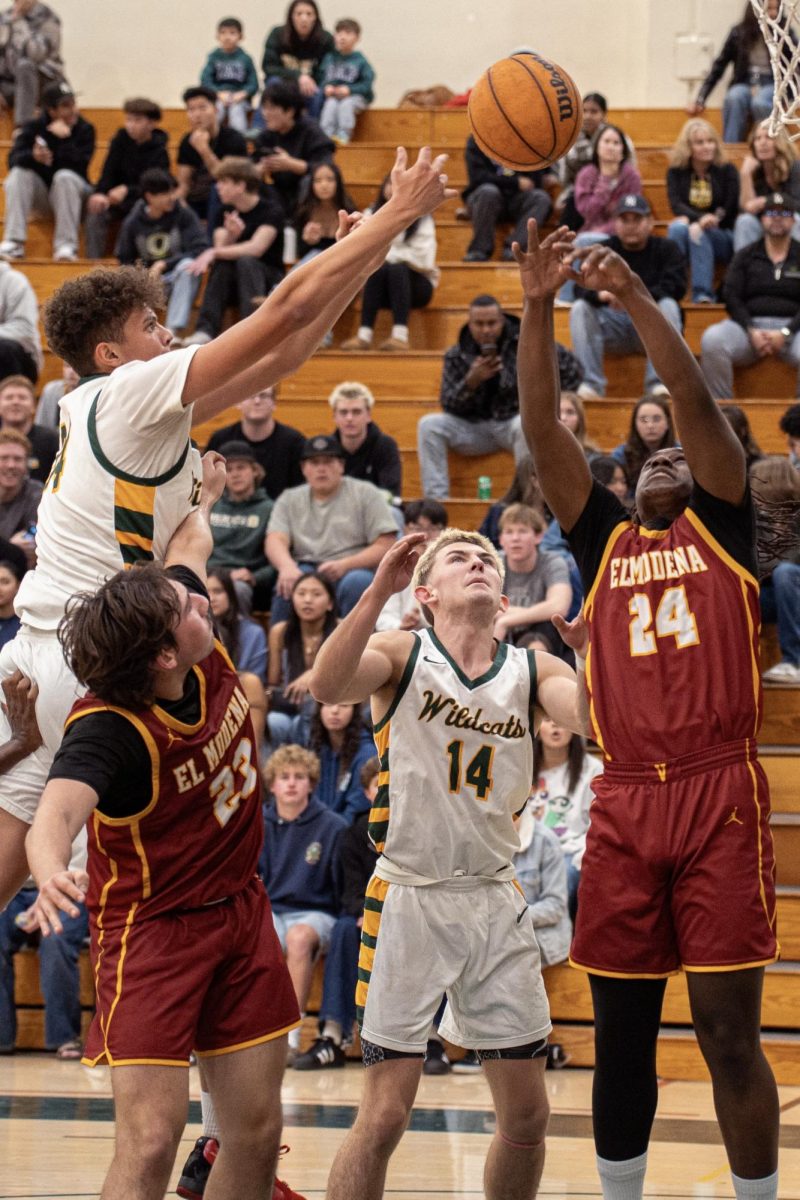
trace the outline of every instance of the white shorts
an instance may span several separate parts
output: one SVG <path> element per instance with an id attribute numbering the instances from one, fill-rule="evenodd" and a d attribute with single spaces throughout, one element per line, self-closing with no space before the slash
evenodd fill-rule
<path id="1" fill-rule="evenodd" d="M 0 679 L 5 679 L 18 669 L 38 684 L 39 692 L 36 709 L 37 719 L 44 744 L 36 751 L 0 777 L 0 807 L 29 825 L 32 821 L 54 758 L 63 736 L 64 724 L 75 700 L 85 691 L 67 666 L 56 633 L 36 630 L 24 625 L 15 638 L 4 646 L 0 654 Z M 0 745 L 8 740 L 11 732 L 5 715 L 0 710 Z"/>
<path id="2" fill-rule="evenodd" d="M 367 888 L 356 997 L 362 1039 L 389 1049 L 423 1054 L 443 994 L 448 1001 L 438 1032 L 449 1041 L 469 1049 L 499 1049 L 524 1045 L 545 1038 L 551 1030 L 549 1007 L 541 975 L 540 956 L 528 907 L 515 883 L 471 879 L 430 886 L 390 884 L 374 875 Z"/>

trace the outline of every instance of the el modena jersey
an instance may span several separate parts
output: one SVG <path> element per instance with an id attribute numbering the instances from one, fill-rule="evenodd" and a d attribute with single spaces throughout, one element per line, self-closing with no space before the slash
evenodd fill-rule
<path id="1" fill-rule="evenodd" d="M 531 789 L 533 759 L 532 724 L 536 690 L 535 654 L 500 642 L 492 667 L 479 678 L 469 679 L 448 654 L 431 629 L 417 635 L 396 695 L 387 715 L 374 727 L 380 761 L 379 789 L 370 816 L 369 834 L 383 857 L 376 869 L 380 876 L 384 859 L 393 879 L 416 875 L 419 882 L 472 876 L 511 878 L 511 858 L 520 845 L 511 817 L 523 807 Z"/>
<path id="2" fill-rule="evenodd" d="M 653 531 L 624 520 L 610 531 L 595 580 L 583 607 L 591 635 L 586 676 L 594 735 L 608 759 L 626 762 L 667 761 L 703 748 L 757 736 L 761 718 L 761 685 L 759 663 L 759 589 L 757 579 L 724 548 L 691 506 L 665 530 Z"/>

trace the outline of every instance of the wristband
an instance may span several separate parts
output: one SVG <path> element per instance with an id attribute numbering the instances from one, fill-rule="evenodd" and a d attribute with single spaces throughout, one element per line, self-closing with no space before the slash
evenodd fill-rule
<path id="1" fill-rule="evenodd" d="M 577 652 L 573 651 L 575 660 L 575 667 L 577 672 L 585 673 L 586 667 L 586 661 L 585 657 L 580 656 Z"/>

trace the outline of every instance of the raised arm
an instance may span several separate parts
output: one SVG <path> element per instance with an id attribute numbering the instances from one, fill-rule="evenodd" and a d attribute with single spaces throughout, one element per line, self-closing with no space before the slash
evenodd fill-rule
<path id="1" fill-rule="evenodd" d="M 371 583 L 352 610 L 322 644 L 311 671 L 310 688 L 313 696 L 322 703 L 358 703 L 377 693 L 379 708 L 382 703 L 388 708 L 413 644 L 413 634 L 398 629 L 374 635 L 375 624 L 386 602 L 393 593 L 401 591 L 409 584 L 425 538 L 425 534 L 411 534 L 395 542 L 383 558 Z"/>
<path id="2" fill-rule="evenodd" d="M 207 563 L 213 547 L 213 539 L 210 526 L 210 512 L 224 491 L 226 480 L 225 459 L 215 451 L 209 451 L 202 457 L 203 477 L 200 505 L 185 518 L 173 535 L 167 547 L 165 566 L 188 566 L 205 584 Z"/>
<path id="3" fill-rule="evenodd" d="M 676 428 L 692 477 L 709 493 L 734 505 L 741 504 L 747 480 L 745 456 L 741 445 L 710 393 L 697 361 L 680 333 L 669 324 L 641 280 L 617 254 L 605 247 L 599 246 L 592 249 L 582 263 L 580 274 L 585 286 L 611 292 L 628 312 L 655 370 L 671 395 Z"/>
<path id="4" fill-rule="evenodd" d="M 406 151 L 400 148 L 392 174 L 393 196 L 373 217 L 321 255 L 287 276 L 256 312 L 195 353 L 183 392 L 183 404 L 201 402 L 196 420 L 202 420 L 281 377 L 285 370 L 280 344 L 291 335 L 306 332 L 308 343 L 306 355 L 316 349 L 316 315 L 323 309 L 329 321 L 344 310 L 363 284 L 363 264 L 385 254 L 394 237 L 419 217 L 433 210 L 447 195 L 447 177 L 442 172 L 446 155 L 432 159 L 430 150 L 423 147 L 415 165 L 408 169 Z M 263 379 L 255 381 L 247 374 L 271 349 L 273 357 Z M 297 344 L 292 347 L 291 369 L 296 364 Z"/>
<path id="5" fill-rule="evenodd" d="M 584 453 L 574 436 L 559 419 L 560 384 L 555 346 L 553 308 L 554 296 L 563 283 L 574 276 L 570 269 L 573 235 L 563 226 L 540 241 L 536 223 L 532 218 L 528 223 L 528 243 L 526 253 L 515 242 L 513 250 L 519 267 L 524 299 L 524 306 L 517 360 L 519 400 L 523 431 L 534 461 L 536 474 L 547 504 L 563 528 L 570 531 L 582 512 L 591 490 L 591 477 Z"/>

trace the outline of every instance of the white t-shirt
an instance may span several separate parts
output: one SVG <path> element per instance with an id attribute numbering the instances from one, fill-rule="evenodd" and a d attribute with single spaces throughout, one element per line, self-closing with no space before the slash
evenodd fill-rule
<path id="1" fill-rule="evenodd" d="M 570 795 L 568 788 L 568 763 L 542 771 L 537 780 L 531 803 L 534 810 L 543 805 L 542 823 L 556 834 L 561 844 L 562 851 L 573 856 L 572 865 L 579 869 L 582 861 L 590 821 L 589 810 L 593 795 L 590 782 L 603 771 L 602 761 L 587 753 L 576 787 Z"/>
<path id="2" fill-rule="evenodd" d="M 80 591 L 95 591 L 111 574 L 138 561 L 163 561 L 170 538 L 187 515 L 199 502 L 201 486 L 200 454 L 190 443 L 192 408 L 180 402 L 188 370 L 197 346 L 120 366 L 111 375 L 88 377 L 61 400 L 60 448 L 38 510 L 37 567 L 23 578 L 14 606 L 23 623 L 40 629 L 55 630 L 70 596 Z"/>

